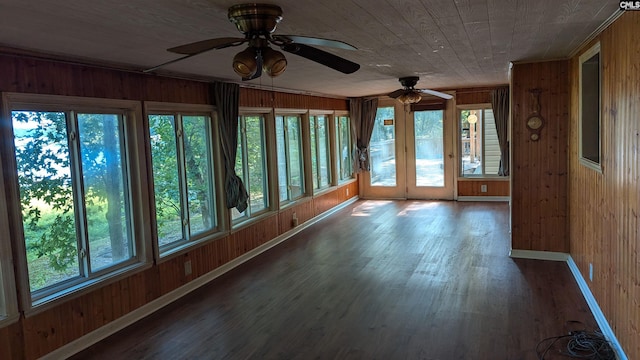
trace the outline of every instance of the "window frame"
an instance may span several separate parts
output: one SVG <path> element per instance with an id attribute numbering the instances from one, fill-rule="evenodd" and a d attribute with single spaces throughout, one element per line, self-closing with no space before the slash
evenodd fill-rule
<path id="1" fill-rule="evenodd" d="M 485 131 L 486 123 L 484 113 L 487 109 L 493 111 L 491 103 L 481 103 L 479 104 L 468 104 L 456 106 L 456 121 L 457 133 L 456 137 L 458 158 L 457 161 L 457 177 L 460 179 L 472 179 L 495 178 L 503 179 L 506 177 L 495 174 L 486 174 L 486 169 L 485 171 L 486 163 L 485 159 L 486 157 L 486 145 L 485 147 L 486 139 L 486 129 Z M 464 173 L 462 161 L 463 157 L 462 144 L 462 125 L 461 116 L 463 110 L 480 110 L 483 112 L 482 117 L 482 133 L 481 141 L 482 147 L 482 174 L 474 175 L 465 175 Z"/>
<path id="2" fill-rule="evenodd" d="M 0 136 L 6 141 L 3 150 L 7 155 L 8 161 L 4 168 L 15 174 L 3 178 L 3 185 L 8 186 L 10 193 L 6 194 L 10 229 L 15 253 L 21 256 L 15 260 L 16 266 L 16 277 L 20 291 L 19 295 L 26 314 L 32 314 L 49 308 L 66 298 L 88 292 L 97 286 L 102 286 L 152 266 L 153 256 L 149 239 L 151 232 L 149 226 L 149 210 L 143 205 L 149 200 L 147 188 L 143 185 L 147 176 L 144 158 L 144 146 L 142 112 L 140 102 L 131 100 L 122 100 L 67 96 L 11 93 L 3 93 L 3 116 L 7 120 Z M 90 276 L 82 276 L 72 281 L 63 281 L 32 292 L 29 285 L 29 271 L 22 219 L 21 215 L 20 200 L 12 121 L 12 112 L 21 110 L 39 112 L 54 111 L 69 114 L 117 113 L 122 115 L 123 131 L 123 148 L 125 152 L 126 162 L 124 171 L 128 188 L 126 201 L 130 214 L 129 220 L 132 245 L 134 253 L 129 259 L 117 265 L 98 270 Z"/>
<path id="3" fill-rule="evenodd" d="M 342 184 L 354 180 L 355 178 L 353 170 L 353 151 L 351 122 L 350 113 L 346 112 L 335 112 L 333 124 L 335 130 L 334 133 L 336 135 L 331 137 L 335 140 L 335 154 L 334 158 L 336 169 L 336 184 Z M 346 124 L 348 133 L 347 156 L 349 160 L 348 167 L 350 175 L 346 178 L 343 178 L 341 168 L 343 164 L 341 157 L 343 152 L 341 148 L 341 125 L 340 123 L 342 118 L 346 118 L 347 120 Z"/>
<path id="4" fill-rule="evenodd" d="M 307 184 L 309 183 L 307 177 L 308 162 L 307 157 L 309 157 L 306 148 L 305 142 L 308 141 L 307 137 L 307 133 L 304 129 L 304 124 L 308 124 L 307 117 L 307 113 L 302 111 L 289 109 L 285 110 L 280 109 L 276 109 L 274 117 L 274 130 L 276 141 L 276 162 L 275 166 L 277 177 L 277 198 L 281 206 L 292 203 L 307 196 Z M 287 129 L 287 117 L 294 116 L 298 118 L 299 138 L 298 145 L 299 149 L 300 171 L 300 195 L 296 197 L 291 197 L 291 179 L 290 166 L 289 137 Z M 280 192 L 280 178 L 277 149 L 278 138 L 277 129 L 278 117 L 283 117 L 285 154 L 287 190 L 287 199 L 282 199 Z"/>
<path id="5" fill-rule="evenodd" d="M 580 164 L 597 172 L 602 173 L 602 110 L 602 59 L 600 42 L 598 42 L 579 56 L 579 83 L 578 85 L 579 93 L 578 97 L 579 101 L 578 111 L 579 109 L 578 128 L 578 156 Z M 597 122 L 597 132 L 597 147 L 598 157 L 597 161 L 584 156 L 585 141 L 584 137 L 585 117 L 583 113 L 583 108 L 585 103 L 593 105 L 597 105 L 597 121 L 589 116 L 589 125 L 594 127 Z M 586 63 L 596 56 L 598 56 L 597 69 L 597 79 L 598 83 L 597 92 L 597 102 L 589 101 L 584 101 L 584 96 L 583 89 L 585 85 L 583 80 L 584 78 L 583 70 Z"/>
<path id="6" fill-rule="evenodd" d="M 219 137 L 219 128 L 216 107 L 209 105 L 160 102 L 144 102 L 144 121 L 145 143 L 147 150 L 147 161 L 149 165 L 148 181 L 150 194 L 149 202 L 152 232 L 154 255 L 158 262 L 162 262 L 184 253 L 196 247 L 224 236 L 230 215 L 223 203 L 220 195 L 224 193 L 223 184 L 219 179 L 223 179 L 221 147 Z M 215 225 L 209 230 L 198 234 L 188 239 L 184 239 L 184 229 L 182 239 L 171 246 L 160 247 L 157 226 L 154 181 L 152 165 L 152 159 L 150 139 L 149 115 L 198 116 L 206 115 L 212 121 L 209 125 L 210 145 L 213 152 L 210 160 L 210 166 L 213 184 L 211 184 L 213 199 L 213 205 Z M 181 183 L 181 213 L 184 213 L 184 187 Z M 184 179 L 180 179 L 180 183 L 184 182 Z"/>
<path id="7" fill-rule="evenodd" d="M 311 160 L 310 165 L 312 172 L 312 186 L 314 194 L 327 190 L 334 184 L 332 171 L 333 163 L 333 153 L 331 143 L 333 131 L 330 129 L 333 118 L 332 114 L 328 112 L 324 112 L 310 111 L 309 116 L 309 134 L 310 154 Z M 325 137 L 325 146 L 326 152 L 323 157 L 326 162 L 326 169 L 324 174 L 327 178 L 327 183 L 323 185 L 321 182 L 322 176 L 320 164 L 321 155 L 320 150 L 320 141 L 318 123 L 318 117 L 324 117 Z M 316 163 L 315 169 L 313 165 L 314 158 Z M 315 140 L 315 144 L 312 140 L 312 134 Z"/>
<path id="8" fill-rule="evenodd" d="M 245 184 L 249 197 L 249 203 L 247 209 L 243 215 L 234 219 L 231 213 L 230 216 L 233 226 L 244 224 L 249 221 L 258 218 L 271 211 L 272 207 L 272 201 L 270 168 L 270 149 L 266 146 L 269 142 L 269 125 L 270 112 L 257 110 L 252 111 L 248 110 L 240 109 L 238 121 L 238 132 L 240 136 L 238 145 L 243 149 L 242 154 L 238 152 L 242 157 L 243 171 L 243 176 L 242 180 Z M 246 124 L 243 124 L 242 119 L 246 117 L 256 116 L 261 117 L 262 125 L 261 133 L 262 131 L 263 149 L 262 159 L 263 165 L 263 193 L 266 198 L 265 207 L 255 212 L 251 210 L 251 190 L 246 177 L 248 167 L 246 147 Z M 230 212 L 234 210 L 230 208 Z"/>
<path id="9" fill-rule="evenodd" d="M 11 239 L 6 230 L 0 234 L 0 327 L 17 321 L 19 317 L 15 279 L 13 267 L 13 257 L 11 251 Z M 0 203 L 0 229 L 9 229 L 9 214 L 6 200 Z M 0 158 L 0 198 L 7 199 L 5 192 L 4 182 L 2 179 L 6 178 L 4 172 L 5 167 L 2 158 Z"/>

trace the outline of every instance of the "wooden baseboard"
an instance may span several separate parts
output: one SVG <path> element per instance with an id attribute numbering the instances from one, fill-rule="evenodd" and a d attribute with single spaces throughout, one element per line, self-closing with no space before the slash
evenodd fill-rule
<path id="1" fill-rule="evenodd" d="M 354 197 L 275 238 L 264 244 L 207 273 L 180 287 L 103 326 L 65 345 L 42 357 L 41 360 L 66 359 L 134 323 L 138 321 L 206 284 L 227 272 L 288 239 L 308 227 L 318 222 L 358 200 L 358 197 Z"/>
<path id="2" fill-rule="evenodd" d="M 509 202 L 510 198 L 511 197 L 505 196 L 458 196 L 456 201 L 476 201 L 483 202 L 481 201 L 492 202 Z"/>
<path id="3" fill-rule="evenodd" d="M 569 254 L 567 261 L 567 263 L 576 281 L 596 320 L 601 331 L 609 342 L 616 354 L 617 360 L 626 360 L 628 359 L 615 334 L 610 326 L 584 278 L 571 256 Z"/>
<path id="4" fill-rule="evenodd" d="M 570 254 L 557 252 L 537 251 L 512 249 L 510 252 L 510 257 L 515 258 L 520 258 L 541 260 L 562 261 L 566 262 L 584 297 L 600 329 L 605 337 L 609 342 L 616 354 L 617 360 L 628 360 L 628 359 L 616 336 L 605 317 L 590 289 L 573 259 Z"/>

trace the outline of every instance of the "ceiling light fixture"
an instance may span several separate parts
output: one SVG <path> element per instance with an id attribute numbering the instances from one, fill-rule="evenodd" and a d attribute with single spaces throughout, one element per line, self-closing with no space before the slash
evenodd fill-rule
<path id="1" fill-rule="evenodd" d="M 419 92 L 415 91 L 416 90 L 412 90 L 404 93 L 397 97 L 397 100 L 406 105 L 411 104 L 417 103 L 421 101 L 422 97 Z"/>
<path id="2" fill-rule="evenodd" d="M 263 69 L 269 76 L 274 77 L 281 75 L 286 69 L 287 65 L 287 61 L 284 55 L 280 51 L 274 50 L 268 47 L 262 49 L 263 65 Z"/>
<path id="3" fill-rule="evenodd" d="M 243 78 L 250 78 L 256 73 L 258 65 L 257 64 L 257 52 L 253 47 L 249 47 L 244 50 L 238 53 L 234 56 L 233 63 L 233 68 L 235 72 Z"/>
<path id="4" fill-rule="evenodd" d="M 287 61 L 285 57 L 282 53 L 267 46 L 262 47 L 249 47 L 235 55 L 233 61 L 233 70 L 244 79 L 252 79 L 255 75 L 256 77 L 260 76 L 259 70 L 266 72 L 269 76 L 274 77 L 281 75 L 286 69 L 287 65 Z"/>

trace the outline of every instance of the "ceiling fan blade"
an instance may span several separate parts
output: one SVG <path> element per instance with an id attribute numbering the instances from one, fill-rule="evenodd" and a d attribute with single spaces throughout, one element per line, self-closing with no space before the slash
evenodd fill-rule
<path id="1" fill-rule="evenodd" d="M 360 68 L 360 65 L 343 58 L 316 48 L 302 44 L 290 43 L 292 44 L 285 44 L 281 46 L 282 50 L 298 55 L 346 74 L 352 74 Z"/>
<path id="2" fill-rule="evenodd" d="M 319 46 L 338 48 L 342 49 L 351 50 L 357 50 L 357 48 L 347 43 L 337 40 L 326 39 L 322 38 L 310 37 L 295 35 L 273 35 L 272 39 L 276 40 L 276 42 L 282 42 L 285 44 L 295 43 L 300 44 Z"/>
<path id="3" fill-rule="evenodd" d="M 243 38 L 218 38 L 216 39 L 211 39 L 175 47 L 167 50 L 168 51 L 181 54 L 185 54 L 185 56 L 166 62 L 148 69 L 142 71 L 146 73 L 151 72 L 165 66 L 200 54 L 212 50 L 225 48 L 231 46 L 236 46 L 248 41 Z"/>
<path id="4" fill-rule="evenodd" d="M 419 89 L 420 92 L 436 96 L 441 98 L 448 99 L 446 100 L 451 99 L 454 97 L 452 95 L 437 91 L 428 89 Z"/>
<path id="5" fill-rule="evenodd" d="M 405 89 L 399 89 L 393 92 L 389 94 L 387 95 L 392 98 L 396 98 L 403 94 L 405 91 Z"/>
<path id="6" fill-rule="evenodd" d="M 186 55 L 179 58 L 175 59 L 147 69 L 143 70 L 144 73 L 148 73 L 156 70 L 167 65 L 169 65 L 177 62 L 194 56 L 199 54 L 200 53 L 195 53 L 197 54 Z"/>
<path id="7" fill-rule="evenodd" d="M 207 51 L 215 49 L 220 49 L 232 46 L 236 46 L 242 44 L 248 40 L 244 38 L 215 38 L 191 43 L 167 49 L 167 51 L 180 54 L 191 55 L 198 54 Z"/>

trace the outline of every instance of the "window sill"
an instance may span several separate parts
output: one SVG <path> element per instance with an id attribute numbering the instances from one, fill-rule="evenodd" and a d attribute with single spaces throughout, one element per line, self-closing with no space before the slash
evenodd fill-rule
<path id="1" fill-rule="evenodd" d="M 76 298 L 118 281 L 142 271 L 146 270 L 152 267 L 152 263 L 135 263 L 104 275 L 91 279 L 44 297 L 32 302 L 31 307 L 25 310 L 25 317 L 29 317 L 50 309 L 62 303 Z"/>
<path id="2" fill-rule="evenodd" d="M 330 186 L 318 189 L 315 189 L 314 192 L 313 197 L 317 197 L 329 193 L 338 189 L 338 186 L 336 186 L 330 185 Z"/>
<path id="3" fill-rule="evenodd" d="M 601 164 L 585 158 L 580 156 L 579 160 L 580 164 L 597 172 L 601 174 L 603 173 Z"/>
<path id="4" fill-rule="evenodd" d="M 18 314 L 11 314 L 11 315 L 0 317 L 0 328 L 6 327 L 15 323 L 19 321 L 20 315 Z"/>
<path id="5" fill-rule="evenodd" d="M 280 204 L 280 209 L 278 210 L 283 210 L 301 204 L 311 201 L 314 198 L 311 196 L 304 196 L 290 201 L 284 202 Z"/>
<path id="6" fill-rule="evenodd" d="M 248 227 L 256 223 L 276 215 L 276 212 L 272 211 L 267 211 L 253 217 L 242 220 L 232 225 L 232 228 L 230 232 L 232 234 L 243 229 Z"/>
<path id="7" fill-rule="evenodd" d="M 158 259 L 156 263 L 159 264 L 185 254 L 201 246 L 224 237 L 227 235 L 227 232 L 216 232 L 214 233 L 203 237 L 203 238 L 196 240 L 177 246 L 159 254 Z"/>
<path id="8" fill-rule="evenodd" d="M 349 184 L 357 181 L 357 179 L 358 178 L 354 177 L 349 179 L 339 181 L 338 184 L 338 186 L 342 186 L 347 185 Z"/>

